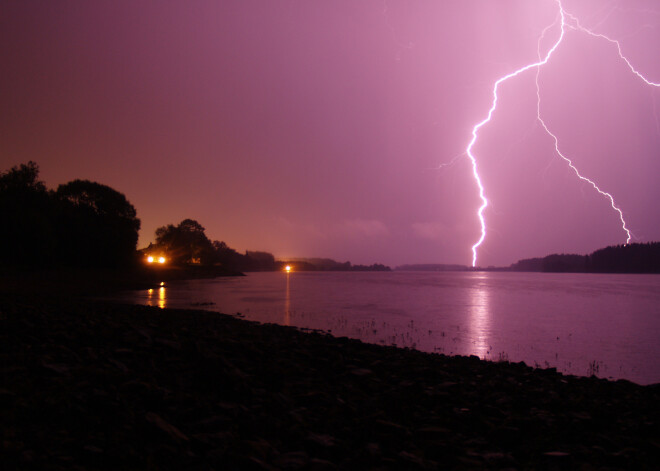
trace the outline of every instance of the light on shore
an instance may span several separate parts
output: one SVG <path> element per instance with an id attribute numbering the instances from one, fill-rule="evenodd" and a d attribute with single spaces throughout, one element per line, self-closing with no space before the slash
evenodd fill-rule
<path id="1" fill-rule="evenodd" d="M 286 273 L 290 273 L 292 271 L 292 267 L 290 265 L 286 265 L 288 266 L 285 266 L 284 271 L 285 269 Z"/>
<path id="2" fill-rule="evenodd" d="M 151 264 L 156 263 L 161 264 L 165 264 L 167 260 L 166 259 L 164 256 L 155 257 L 151 255 L 149 255 L 146 259 L 147 263 Z"/>

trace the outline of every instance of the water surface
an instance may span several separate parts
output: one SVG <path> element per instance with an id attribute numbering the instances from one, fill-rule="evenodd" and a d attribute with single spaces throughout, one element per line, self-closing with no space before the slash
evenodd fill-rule
<path id="1" fill-rule="evenodd" d="M 523 361 L 531 366 L 554 367 L 564 373 L 626 379 L 643 384 L 660 382 L 660 287 L 660 275 L 609 275 L 481 272 L 326 272 L 274 273 L 270 272 L 238 277 L 171 282 L 165 288 L 124 293 L 119 298 L 129 302 L 166 307 L 206 309 L 231 314 L 239 313 L 247 319 L 326 331 L 336 336 L 346 336 L 373 343 L 413 348 L 425 351 L 456 355 L 474 355 L 491 360 Z"/>

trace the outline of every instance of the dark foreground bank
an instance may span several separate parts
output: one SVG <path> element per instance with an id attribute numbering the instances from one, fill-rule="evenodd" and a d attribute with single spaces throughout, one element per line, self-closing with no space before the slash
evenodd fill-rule
<path id="1" fill-rule="evenodd" d="M 656 469 L 660 462 L 659 387 L 568 376 L 515 364 L 483 362 L 475 358 L 449 357 L 368 344 L 272 325 L 260 325 L 214 313 L 116 305 L 48 297 L 34 300 L 22 295 L 0 294 L 0 353 L 1 357 L 0 414 L 3 469 L 527 469 Z"/>
<path id="2" fill-rule="evenodd" d="M 175 266 L 153 267 L 138 264 L 127 268 L 112 270 L 69 268 L 38 269 L 10 268 L 0 266 L 0 293 L 19 293 L 27 296 L 40 295 L 64 295 L 77 297 L 86 296 L 99 296 L 116 293 L 123 290 L 135 290 L 157 288 L 161 282 L 229 276 L 244 276 L 243 273 L 221 267 L 209 266 L 191 266 L 179 267 Z"/>

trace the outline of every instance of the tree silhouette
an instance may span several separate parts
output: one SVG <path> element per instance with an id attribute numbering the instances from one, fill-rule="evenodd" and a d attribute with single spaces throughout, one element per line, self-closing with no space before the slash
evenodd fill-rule
<path id="1" fill-rule="evenodd" d="M 270 271 L 275 269 L 275 257 L 271 253 L 259 251 L 246 251 L 244 263 L 242 269 L 250 271 Z"/>
<path id="2" fill-rule="evenodd" d="M 660 242 L 652 242 L 650 243 L 636 243 L 624 245 L 610 246 L 593 252 L 589 257 L 589 270 L 593 272 L 639 273 L 660 273 Z"/>
<path id="3" fill-rule="evenodd" d="M 123 194 L 105 185 L 87 180 L 75 180 L 58 187 L 55 196 L 60 204 L 60 212 L 57 227 L 60 244 L 60 252 L 68 263 L 80 266 L 118 266 L 128 263 L 133 257 L 135 253 L 140 225 L 135 209 Z"/>
<path id="4" fill-rule="evenodd" d="M 243 269 L 244 266 L 245 256 L 239 253 L 234 249 L 228 246 L 225 242 L 221 242 L 216 240 L 217 241 L 213 241 L 214 255 L 215 264 L 216 263 L 223 267 L 236 270 Z"/>
<path id="5" fill-rule="evenodd" d="M 166 226 L 159 227 L 155 232 L 156 240 L 155 249 L 165 253 L 167 258 L 177 265 L 194 264 L 209 265 L 214 263 L 214 258 L 215 250 L 213 245 L 206 235 L 204 227 L 196 221 L 191 219 L 185 219 L 176 226 L 170 224 Z"/>
<path id="6" fill-rule="evenodd" d="M 5 196 L 12 194 L 29 192 L 42 193 L 46 193 L 46 188 L 44 183 L 38 180 L 39 168 L 35 162 L 30 161 L 26 164 L 21 164 L 12 168 L 0 176 L 0 192 Z"/>
<path id="7" fill-rule="evenodd" d="M 54 250 L 56 246 L 53 227 L 55 218 L 55 209 L 54 204 L 43 182 L 38 180 L 39 168 L 37 164 L 31 161 L 14 167 L 0 175 L 0 263 L 15 265 L 42 265 L 51 263 L 56 257 Z"/>

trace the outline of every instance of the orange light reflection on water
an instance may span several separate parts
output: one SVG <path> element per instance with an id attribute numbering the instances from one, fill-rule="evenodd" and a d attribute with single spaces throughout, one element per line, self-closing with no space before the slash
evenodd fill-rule
<path id="1" fill-rule="evenodd" d="M 285 296 L 284 319 L 284 325 L 289 326 L 290 324 L 290 274 L 288 269 L 286 275 L 286 287 Z"/>
<path id="2" fill-rule="evenodd" d="M 147 289 L 147 306 L 157 306 L 162 309 L 166 307 L 166 288 L 162 285 L 158 290 L 158 296 L 156 300 L 154 293 L 154 289 Z"/>

